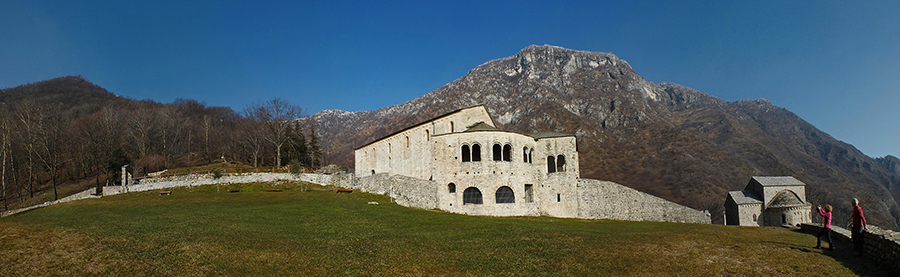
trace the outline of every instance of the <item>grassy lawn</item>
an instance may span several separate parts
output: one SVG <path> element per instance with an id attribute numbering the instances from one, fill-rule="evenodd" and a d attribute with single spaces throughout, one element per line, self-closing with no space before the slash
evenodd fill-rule
<path id="1" fill-rule="evenodd" d="M 0 276 L 62 275 L 133 275 L 137 276 L 252 275 L 278 276 L 305 275 L 491 275 L 658 276 L 763 275 L 782 274 L 822 276 L 872 275 L 891 273 L 865 260 L 844 256 L 847 245 L 832 253 L 812 248 L 816 242 L 814 236 L 780 228 L 743 228 L 710 225 L 523 217 L 507 218 L 468 216 L 407 208 L 392 204 L 387 196 L 359 193 L 339 194 L 314 186 L 308 191 L 301 191 L 295 182 L 276 185 L 284 192 L 264 192 L 272 184 L 251 184 L 240 186 L 210 186 L 174 190 L 171 196 L 159 196 L 155 191 L 120 195 L 72 202 L 40 209 L 0 219 Z M 239 188 L 241 193 L 226 193 Z M 380 205 L 366 205 L 374 200 Z"/>

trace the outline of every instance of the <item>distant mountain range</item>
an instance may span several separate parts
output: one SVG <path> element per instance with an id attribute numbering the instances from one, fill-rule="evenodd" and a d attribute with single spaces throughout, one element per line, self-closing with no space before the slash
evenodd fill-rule
<path id="1" fill-rule="evenodd" d="M 490 61 L 475 68 L 462 77 L 434 91 L 402 104 L 373 111 L 350 112 L 327 109 L 312 116 L 328 162 L 353 166 L 353 149 L 391 133 L 459 108 L 482 104 L 486 106 L 501 129 L 517 132 L 554 131 L 577 134 L 582 177 L 612 181 L 698 209 L 712 211 L 714 222 L 721 222 L 724 199 L 729 190 L 742 190 L 753 175 L 791 175 L 806 183 L 808 198 L 813 204 L 832 204 L 835 208 L 835 223 L 842 226 L 850 216 L 849 199 L 859 197 L 870 223 L 897 230 L 900 225 L 900 159 L 892 156 L 869 158 L 851 145 L 837 140 L 785 109 L 773 105 L 765 99 L 728 102 L 684 86 L 668 83 L 655 84 L 644 79 L 623 60 L 610 53 L 578 51 L 552 46 L 531 45 L 513 56 Z"/>

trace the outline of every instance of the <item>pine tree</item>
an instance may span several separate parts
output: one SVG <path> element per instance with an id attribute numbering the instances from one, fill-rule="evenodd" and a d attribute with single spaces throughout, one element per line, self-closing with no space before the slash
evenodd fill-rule
<path id="1" fill-rule="evenodd" d="M 322 154 L 320 147 L 318 143 L 318 138 L 315 132 L 315 128 L 314 124 L 310 124 L 310 130 L 309 149 L 309 153 L 312 160 L 311 163 L 312 166 L 317 167 L 321 166 L 321 162 Z"/>

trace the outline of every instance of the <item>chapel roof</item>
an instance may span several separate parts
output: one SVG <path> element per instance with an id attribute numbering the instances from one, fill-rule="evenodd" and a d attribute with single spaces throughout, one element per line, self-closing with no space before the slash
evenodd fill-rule
<path id="1" fill-rule="evenodd" d="M 755 193 L 751 191 L 746 190 L 744 191 L 730 191 L 729 194 L 736 204 L 761 204 L 762 200 Z"/>
<path id="2" fill-rule="evenodd" d="M 769 208 L 790 207 L 808 205 L 800 200 L 798 196 L 792 191 L 788 190 L 783 190 L 776 195 L 772 200 L 768 206 Z"/>
<path id="3" fill-rule="evenodd" d="M 791 176 L 754 176 L 751 178 L 760 184 L 765 187 L 766 186 L 805 186 L 805 184 L 797 179 Z"/>

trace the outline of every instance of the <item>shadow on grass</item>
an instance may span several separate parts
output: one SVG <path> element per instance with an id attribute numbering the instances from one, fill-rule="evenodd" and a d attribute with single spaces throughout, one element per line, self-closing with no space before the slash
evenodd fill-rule
<path id="1" fill-rule="evenodd" d="M 817 233 L 806 231 L 799 229 L 794 229 L 793 232 L 802 234 L 806 234 L 810 236 L 810 245 L 801 245 L 779 242 L 767 242 L 769 243 L 778 244 L 790 247 L 792 249 L 799 250 L 805 252 L 819 253 L 834 259 L 855 273 L 861 276 L 899 276 L 900 272 L 894 271 L 887 266 L 879 263 L 866 256 L 854 256 L 853 253 L 852 245 L 846 242 L 834 238 L 834 250 L 818 249 L 814 248 Z M 822 246 L 827 245 L 827 241 L 823 241 Z"/>

